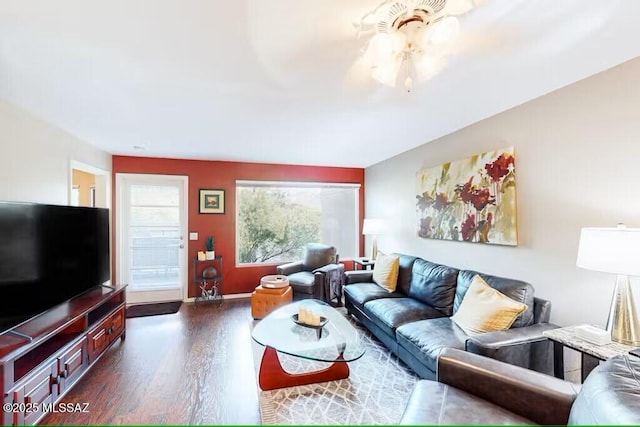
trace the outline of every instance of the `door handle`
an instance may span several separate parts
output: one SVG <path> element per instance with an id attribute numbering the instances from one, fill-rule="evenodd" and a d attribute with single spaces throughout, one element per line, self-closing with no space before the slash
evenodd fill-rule
<path id="1" fill-rule="evenodd" d="M 184 247 L 184 244 L 180 244 L 179 247 L 181 249 L 185 248 Z"/>

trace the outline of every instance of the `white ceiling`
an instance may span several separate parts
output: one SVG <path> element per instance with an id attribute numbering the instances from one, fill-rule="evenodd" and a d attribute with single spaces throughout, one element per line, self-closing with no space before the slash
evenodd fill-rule
<path id="1" fill-rule="evenodd" d="M 414 87 L 413 93 L 381 86 L 363 78 L 352 65 L 364 41 L 356 40 L 353 24 L 379 2 L 367 0 L 0 0 L 0 97 L 23 108 L 94 145 L 115 154 L 365 167 L 640 55 L 640 0 L 490 0 L 461 18 L 461 34 L 448 67 L 433 79 Z M 145 151 L 135 151 L 133 145 L 145 146 Z"/>

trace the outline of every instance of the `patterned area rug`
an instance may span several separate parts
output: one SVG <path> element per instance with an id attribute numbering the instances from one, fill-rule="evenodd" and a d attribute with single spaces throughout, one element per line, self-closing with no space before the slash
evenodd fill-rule
<path id="1" fill-rule="evenodd" d="M 360 333 L 367 350 L 360 359 L 349 363 L 350 375 L 347 379 L 316 384 L 265 391 L 259 390 L 260 410 L 263 424 L 395 424 L 399 421 L 411 391 L 419 378 L 408 369 L 365 329 L 350 319 Z M 324 368 L 327 364 L 279 354 L 282 366 L 289 372 L 300 372 Z M 253 342 L 254 366 L 257 374 L 264 347 Z"/>

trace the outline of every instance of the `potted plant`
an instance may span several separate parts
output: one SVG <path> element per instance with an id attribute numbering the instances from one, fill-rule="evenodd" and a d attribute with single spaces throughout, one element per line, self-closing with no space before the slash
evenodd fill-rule
<path id="1" fill-rule="evenodd" d="M 206 253 L 206 258 L 207 260 L 211 260 L 215 258 L 214 245 L 214 237 L 210 235 L 211 236 L 207 236 L 205 243 L 205 246 L 207 250 Z"/>

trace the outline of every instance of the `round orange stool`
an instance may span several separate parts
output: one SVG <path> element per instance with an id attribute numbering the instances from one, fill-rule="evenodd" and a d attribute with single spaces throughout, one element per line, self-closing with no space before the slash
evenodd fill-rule
<path id="1" fill-rule="evenodd" d="M 289 303 L 292 301 L 293 293 L 290 286 L 278 288 L 265 288 L 259 285 L 252 294 L 251 299 L 251 311 L 253 319 L 261 319 L 276 308 Z"/>

